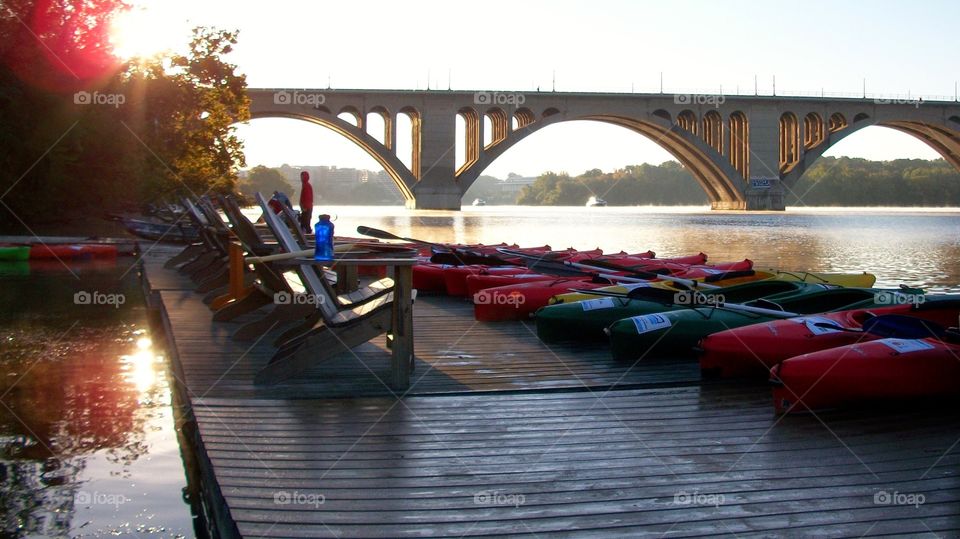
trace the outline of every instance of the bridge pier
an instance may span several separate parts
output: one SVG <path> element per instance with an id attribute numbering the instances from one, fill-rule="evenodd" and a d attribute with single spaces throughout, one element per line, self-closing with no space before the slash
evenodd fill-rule
<path id="1" fill-rule="evenodd" d="M 454 182 L 457 191 L 452 191 L 447 187 L 433 188 L 426 186 L 419 185 L 414 188 L 415 199 L 406 201 L 406 208 L 411 209 L 442 210 L 461 210 L 461 194 L 458 186 Z"/>

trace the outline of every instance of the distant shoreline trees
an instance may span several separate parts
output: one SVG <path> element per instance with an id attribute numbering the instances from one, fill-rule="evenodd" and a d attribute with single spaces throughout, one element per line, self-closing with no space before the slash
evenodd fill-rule
<path id="1" fill-rule="evenodd" d="M 944 160 L 903 159 L 879 161 L 845 157 L 824 157 L 815 164 L 786 195 L 786 206 L 926 206 L 931 207 L 960 206 L 960 173 Z M 675 161 L 668 161 L 658 165 L 633 165 L 607 173 L 594 169 L 575 177 L 565 173 L 545 172 L 533 184 L 522 189 L 516 200 L 517 205 L 580 206 L 591 196 L 602 197 L 612 206 L 653 205 L 708 205 L 707 196 L 688 170 Z M 484 177 L 485 186 L 496 183 L 496 178 Z"/>

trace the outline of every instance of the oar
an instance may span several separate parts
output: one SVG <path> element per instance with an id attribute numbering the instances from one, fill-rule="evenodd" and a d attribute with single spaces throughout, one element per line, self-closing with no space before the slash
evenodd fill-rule
<path id="1" fill-rule="evenodd" d="M 664 275 L 647 272 L 638 272 L 625 267 L 624 271 L 628 271 L 637 274 L 645 274 L 651 276 L 645 280 L 648 281 L 655 278 L 665 282 L 673 282 L 695 287 L 701 287 L 707 289 L 717 289 L 722 287 L 718 285 L 709 284 L 699 281 L 677 277 L 670 275 Z M 564 264 L 577 268 L 589 268 L 593 266 L 583 263 L 584 261 L 578 263 L 565 261 Z M 637 279 L 631 282 L 644 282 L 644 280 Z"/>
<path id="2" fill-rule="evenodd" d="M 449 249 L 449 247 L 439 244 L 411 238 L 401 237 L 387 231 L 361 225 L 357 227 L 357 232 L 362 235 L 387 240 L 397 240 L 426 245 L 433 247 L 441 247 Z"/>
<path id="3" fill-rule="evenodd" d="M 514 263 L 493 255 L 478 253 L 442 244 L 412 238 L 402 237 L 386 231 L 361 225 L 357 227 L 357 232 L 362 235 L 388 240 L 398 240 L 430 246 L 434 254 L 431 258 L 432 263 L 447 263 L 457 265 L 482 264 L 489 265 L 515 265 Z M 439 254 L 437 250 L 444 251 Z"/>

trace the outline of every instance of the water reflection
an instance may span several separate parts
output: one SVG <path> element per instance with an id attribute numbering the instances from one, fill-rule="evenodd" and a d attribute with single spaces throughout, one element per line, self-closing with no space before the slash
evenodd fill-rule
<path id="1" fill-rule="evenodd" d="M 705 251 L 714 262 L 751 258 L 760 267 L 816 271 L 870 271 L 878 276 L 878 286 L 895 286 L 902 283 L 926 287 L 934 291 L 960 291 L 960 210 L 830 208 L 826 209 L 804 209 L 765 213 L 711 212 L 703 207 L 617 207 L 595 208 L 571 207 L 466 207 L 460 212 L 409 211 L 398 207 L 377 208 L 342 206 L 330 209 L 337 215 L 337 234 L 354 236 L 357 224 L 387 229 L 399 235 L 437 242 L 478 243 L 516 242 L 522 245 L 550 245 L 557 248 L 572 246 L 583 249 L 600 247 L 607 251 L 644 251 L 650 248 L 665 258 Z"/>
<path id="2" fill-rule="evenodd" d="M 136 273 L 119 280 L 126 267 L 98 263 L 30 264 L 27 272 L 0 270 L 0 432 L 0 535 L 14 537 L 41 536 L 90 536 L 134 532 L 177 537 L 193 532 L 189 510 L 179 497 L 184 479 L 170 408 L 170 391 L 163 370 L 163 357 L 156 353 L 147 328 L 146 314 L 139 295 Z M 75 292 L 87 290 L 126 295 L 129 300 L 122 305 L 76 305 L 73 300 Z M 158 513 L 164 513 L 163 521 L 152 522 Z"/>

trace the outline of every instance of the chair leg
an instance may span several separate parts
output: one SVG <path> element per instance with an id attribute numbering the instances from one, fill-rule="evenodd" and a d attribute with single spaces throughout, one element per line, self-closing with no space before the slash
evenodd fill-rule
<path id="1" fill-rule="evenodd" d="M 194 291 L 200 293 L 205 293 L 218 288 L 226 284 L 229 284 L 229 268 L 223 267 L 214 275 L 202 281 Z"/>
<path id="2" fill-rule="evenodd" d="M 172 269 L 178 265 L 186 263 L 202 254 L 206 251 L 206 247 L 202 244 L 191 244 L 166 262 L 163 267 L 167 269 Z"/>
<path id="3" fill-rule="evenodd" d="M 335 328 L 324 326 L 311 334 L 294 352 L 283 356 L 274 356 L 268 364 L 259 371 L 255 377 L 255 384 L 266 385 L 274 384 L 295 376 L 313 365 L 330 359 L 376 337 L 389 329 L 391 322 L 391 309 L 383 309 L 346 326 Z"/>
<path id="4" fill-rule="evenodd" d="M 282 333 L 274 340 L 273 345 L 278 348 L 287 346 L 299 337 L 301 337 L 316 327 L 323 325 L 323 320 L 319 311 L 315 310 L 300 324 Z"/>
<path id="5" fill-rule="evenodd" d="M 268 294 L 257 287 L 241 300 L 232 302 L 218 310 L 214 314 L 213 321 L 229 321 L 243 315 L 254 311 L 273 302 L 274 298 L 272 294 Z"/>
<path id="6" fill-rule="evenodd" d="M 230 290 L 229 284 L 225 284 L 212 290 L 208 291 L 202 300 L 205 304 L 209 305 L 217 298 L 228 294 Z M 244 287 L 251 287 L 256 280 L 256 275 L 252 273 L 244 275 Z"/>
<path id="7" fill-rule="evenodd" d="M 210 263 L 210 264 L 190 274 L 190 279 L 199 284 L 211 277 L 215 276 L 218 272 L 227 267 L 225 262 L 219 258 Z"/>
<path id="8" fill-rule="evenodd" d="M 283 325 L 292 321 L 301 321 L 317 309 L 314 305 L 299 304 L 297 305 L 278 305 L 264 318 L 243 325 L 233 334 L 232 339 L 239 341 L 249 341 L 260 337 L 274 328 Z"/>
<path id="9" fill-rule="evenodd" d="M 215 260 L 219 258 L 219 254 L 211 251 L 208 251 L 203 253 L 191 261 L 179 267 L 178 270 L 181 274 L 189 275 L 205 267 Z"/>

